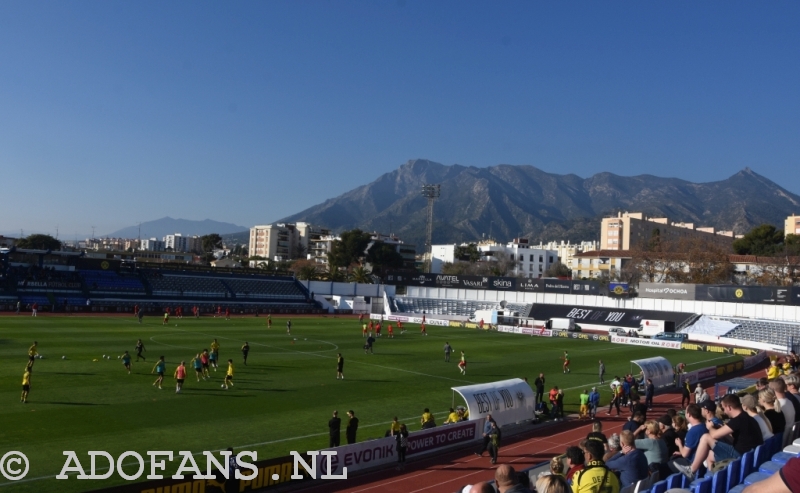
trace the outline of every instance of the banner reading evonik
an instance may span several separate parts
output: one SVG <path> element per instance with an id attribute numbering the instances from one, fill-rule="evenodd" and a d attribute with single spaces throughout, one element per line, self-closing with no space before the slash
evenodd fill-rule
<path id="1" fill-rule="evenodd" d="M 348 474 L 373 467 L 397 462 L 396 439 L 392 436 L 378 439 L 327 449 L 336 451 L 337 455 L 331 457 L 331 471 L 328 471 L 327 456 L 319 455 L 317 466 L 322 474 L 342 474 L 342 468 L 346 466 Z M 461 443 L 466 443 L 477 439 L 480 435 L 479 430 L 483 422 L 479 420 L 471 420 L 410 433 L 408 440 L 407 455 L 419 454 Z"/>

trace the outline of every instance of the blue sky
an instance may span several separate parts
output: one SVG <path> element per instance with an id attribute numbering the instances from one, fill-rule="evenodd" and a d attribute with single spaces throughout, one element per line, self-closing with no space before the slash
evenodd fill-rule
<path id="1" fill-rule="evenodd" d="M 481 167 L 499 164 L 530 164 L 550 172 L 588 176 L 604 170 L 623 175 L 650 174 L 700 181 L 722 180 L 746 166 L 800 194 L 800 28 L 800 2 L 506 2 L 372 1 L 167 2 L 0 2 L 0 167 L 4 183 L 0 233 L 45 232 L 66 238 L 106 232 L 165 216 L 226 221 L 247 226 L 274 221 L 365 183 L 415 157 Z"/>

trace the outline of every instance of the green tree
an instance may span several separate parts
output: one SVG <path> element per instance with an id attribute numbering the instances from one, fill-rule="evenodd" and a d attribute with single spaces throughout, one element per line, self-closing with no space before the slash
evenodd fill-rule
<path id="1" fill-rule="evenodd" d="M 204 235 L 200 237 L 201 242 L 203 251 L 207 253 L 222 247 L 222 239 L 220 235 L 215 233 L 211 233 L 213 234 Z"/>
<path id="2" fill-rule="evenodd" d="M 545 272 L 545 277 L 566 277 L 571 278 L 572 273 L 570 269 L 559 261 L 551 265 Z"/>
<path id="3" fill-rule="evenodd" d="M 800 256 L 800 235 L 788 234 L 785 238 L 784 243 L 785 251 L 786 255 L 793 256 Z"/>
<path id="4" fill-rule="evenodd" d="M 780 230 L 769 224 L 761 224 L 745 234 L 742 238 L 738 239 L 733 242 L 733 249 L 736 254 L 744 255 L 773 256 L 783 252 L 784 232 Z"/>
<path id="5" fill-rule="evenodd" d="M 371 272 L 362 266 L 357 266 L 350 272 L 349 277 L 349 281 L 362 284 L 371 284 L 372 282 Z"/>
<path id="6" fill-rule="evenodd" d="M 372 272 L 380 276 L 389 271 L 402 268 L 404 264 L 404 260 L 401 254 L 397 252 L 395 246 L 381 242 L 376 242 L 369 250 L 365 260 L 372 265 Z"/>
<path id="7" fill-rule="evenodd" d="M 454 257 L 458 260 L 466 262 L 474 263 L 481 259 L 481 254 L 478 249 L 476 244 L 472 243 L 466 245 L 460 245 L 455 247 Z"/>
<path id="8" fill-rule="evenodd" d="M 319 276 L 317 265 L 313 260 L 300 259 L 292 263 L 291 269 L 295 272 L 296 277 L 301 280 L 316 280 Z"/>
<path id="9" fill-rule="evenodd" d="M 328 254 L 328 263 L 337 267 L 346 267 L 355 263 L 361 263 L 361 259 L 365 256 L 365 251 L 371 240 L 370 235 L 358 229 L 344 232 L 340 235 L 340 239 L 333 241 L 330 252 Z"/>
<path id="10" fill-rule="evenodd" d="M 16 247 L 24 249 L 56 250 L 61 250 L 61 242 L 52 236 L 44 234 L 33 234 L 21 239 L 16 242 Z"/>

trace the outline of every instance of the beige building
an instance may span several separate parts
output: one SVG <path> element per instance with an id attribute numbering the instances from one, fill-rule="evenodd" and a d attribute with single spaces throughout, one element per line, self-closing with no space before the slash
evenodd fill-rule
<path id="1" fill-rule="evenodd" d="M 791 234 L 800 235 L 800 215 L 796 215 L 792 215 L 787 217 L 784 228 L 785 235 Z"/>
<path id="2" fill-rule="evenodd" d="M 607 277 L 610 279 L 615 279 L 623 268 L 631 259 L 630 253 L 626 251 L 620 251 L 607 249 L 605 250 L 594 250 L 575 254 L 573 258 L 573 263 L 571 268 L 573 279 L 589 279 L 603 277 Z"/>
<path id="3" fill-rule="evenodd" d="M 734 239 L 733 231 L 717 231 L 712 227 L 697 227 L 692 223 L 674 223 L 663 217 L 659 218 L 650 218 L 641 213 L 631 213 L 625 212 L 613 217 L 603 218 L 601 225 L 601 237 L 599 249 L 604 250 L 627 250 L 641 242 L 646 242 L 650 240 L 656 231 L 662 241 L 677 241 L 683 238 L 695 237 L 713 241 L 723 247 L 730 247 Z"/>
<path id="4" fill-rule="evenodd" d="M 309 223 L 299 222 L 295 224 L 281 223 L 255 226 L 250 229 L 249 256 L 260 256 L 270 260 L 288 260 L 309 255 L 314 258 L 321 254 L 324 243 L 322 238 L 330 235 L 330 230 L 324 228 L 314 227 Z"/>

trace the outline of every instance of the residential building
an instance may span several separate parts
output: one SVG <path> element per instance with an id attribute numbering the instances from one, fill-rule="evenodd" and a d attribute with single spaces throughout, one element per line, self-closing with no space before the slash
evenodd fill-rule
<path id="1" fill-rule="evenodd" d="M 322 253 L 320 251 L 322 238 L 330 235 L 330 230 L 324 228 L 316 227 L 304 222 L 299 222 L 295 224 L 281 223 L 255 226 L 250 229 L 250 237 L 248 251 L 250 256 L 260 256 L 272 260 L 288 260 L 309 255 L 315 256 Z"/>
<path id="2" fill-rule="evenodd" d="M 796 235 L 800 235 L 800 215 L 796 215 L 792 215 L 787 217 L 785 221 L 784 230 L 785 235 L 792 234 Z"/>
<path id="3" fill-rule="evenodd" d="M 165 251 L 166 247 L 165 242 L 156 238 L 142 239 L 140 249 L 144 251 L 161 252 Z"/>
<path id="4" fill-rule="evenodd" d="M 185 252 L 189 251 L 188 244 L 188 238 L 183 236 L 179 233 L 174 233 L 176 234 L 164 236 L 163 240 L 165 244 L 165 248 L 169 251 L 178 252 Z"/>
<path id="5" fill-rule="evenodd" d="M 558 258 L 561 263 L 572 270 L 575 263 L 575 254 L 597 250 L 599 246 L 597 241 L 585 241 L 578 243 L 573 243 L 562 241 L 553 241 L 533 246 L 533 248 L 542 250 L 555 251 L 558 253 Z"/>
<path id="6" fill-rule="evenodd" d="M 456 261 L 455 256 L 456 244 L 450 245 L 431 245 L 431 264 L 430 273 L 441 273 L 445 263 L 453 263 Z"/>
<path id="7" fill-rule="evenodd" d="M 576 254 L 573 258 L 572 275 L 573 279 L 589 279 L 603 277 L 608 277 L 613 280 L 616 274 L 631 260 L 631 255 L 627 250 L 623 251 L 610 249 L 604 250 L 596 250 L 588 251 Z"/>
<path id="8" fill-rule="evenodd" d="M 655 236 L 659 237 L 661 241 L 678 241 L 683 238 L 699 238 L 712 241 L 721 247 L 730 248 L 735 236 L 732 231 L 716 231 L 710 227 L 695 227 L 693 223 L 674 223 L 663 217 L 650 218 L 641 213 L 631 213 L 625 212 L 613 217 L 603 218 L 601 225 L 601 238 L 599 248 L 603 250 L 628 250 L 640 244 L 648 242 Z"/>
<path id="9" fill-rule="evenodd" d="M 512 275 L 529 278 L 543 278 L 548 268 L 558 262 L 558 252 L 554 250 L 550 250 L 540 249 L 529 245 L 529 240 L 525 238 L 517 238 L 505 245 L 499 244 L 493 241 L 484 242 L 478 243 L 478 250 L 482 253 L 481 261 L 489 261 L 494 260 L 499 253 L 503 253 L 516 262 L 516 265 Z"/>

